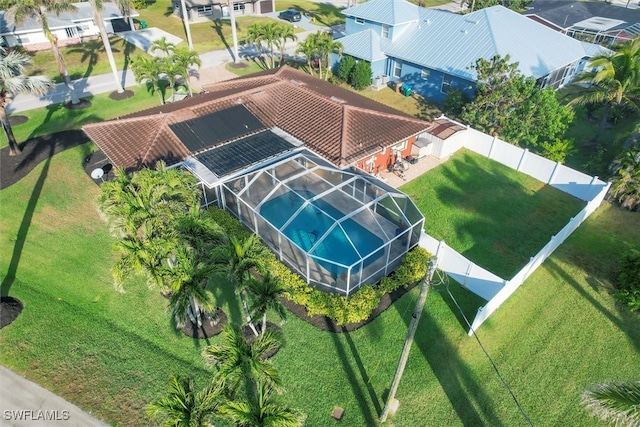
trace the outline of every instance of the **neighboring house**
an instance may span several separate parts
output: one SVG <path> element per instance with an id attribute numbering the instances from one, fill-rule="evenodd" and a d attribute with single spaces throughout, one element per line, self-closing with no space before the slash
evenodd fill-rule
<path id="1" fill-rule="evenodd" d="M 488 59 L 496 55 L 510 55 L 511 61 L 519 62 L 519 69 L 524 75 L 534 77 L 542 87 L 559 88 L 569 83 L 573 76 L 582 70 L 589 56 L 582 43 L 501 6 L 495 6 L 464 15 L 433 9 L 422 8 L 403 0 L 372 0 L 344 10 L 346 17 L 346 36 L 340 39 L 344 47 L 344 54 L 371 62 L 374 78 L 379 77 L 409 84 L 415 92 L 437 101 L 442 101 L 450 88 L 455 87 L 473 97 L 477 74 L 472 67 L 480 57 Z"/>
<path id="2" fill-rule="evenodd" d="M 64 12 L 59 15 L 52 13 L 47 13 L 47 19 L 50 30 L 57 37 L 60 47 L 79 43 L 84 39 L 99 36 L 99 28 L 94 22 L 92 9 L 88 2 L 74 3 L 78 10 L 71 12 Z M 50 44 L 40 25 L 35 18 L 28 18 L 21 24 L 16 26 L 14 22 L 6 19 L 6 11 L 0 11 L 0 35 L 8 47 L 22 46 L 25 50 L 40 50 L 49 48 Z M 124 18 L 116 4 L 104 1 L 102 15 L 104 20 L 107 33 L 114 33 L 114 26 L 120 26 L 127 31 L 130 26 L 124 22 Z M 135 17 L 140 14 L 133 10 L 131 16 Z"/>
<path id="3" fill-rule="evenodd" d="M 188 17 L 190 22 L 200 22 L 225 18 L 229 17 L 228 2 L 224 1 L 204 0 L 184 0 Z M 275 0 L 243 0 L 239 1 L 233 1 L 235 16 L 249 15 L 258 15 L 268 13 L 275 11 Z M 180 0 L 172 0 L 173 10 L 174 15 L 182 19 L 182 8 Z"/>
<path id="4" fill-rule="evenodd" d="M 411 154 L 456 133 L 455 124 L 426 122 L 290 67 L 285 66 L 205 87 L 208 93 L 113 120 L 82 126 L 85 133 L 101 148 L 113 165 L 133 170 L 164 160 L 167 164 L 186 168 L 200 180 L 206 205 L 214 203 L 234 214 L 250 229 L 257 233 L 274 252 L 310 283 L 347 295 L 364 283 L 375 283 L 398 266 L 404 254 L 418 243 L 425 220 L 410 198 L 372 175 L 394 163 L 397 157 Z M 413 147 L 417 138 L 425 141 L 420 147 Z M 428 133 L 431 128 L 438 133 L 432 139 Z"/>
<path id="5" fill-rule="evenodd" d="M 523 15 L 533 20 L 579 40 L 608 46 L 615 43 L 623 43 L 640 36 L 640 10 L 621 7 L 605 2 L 584 1 L 545 0 L 541 1 L 535 1 L 529 5 Z"/>

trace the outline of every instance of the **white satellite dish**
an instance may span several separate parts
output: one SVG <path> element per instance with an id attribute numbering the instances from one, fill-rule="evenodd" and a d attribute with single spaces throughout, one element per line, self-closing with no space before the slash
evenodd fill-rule
<path id="1" fill-rule="evenodd" d="M 104 172 L 102 168 L 95 168 L 91 173 L 91 178 L 95 180 L 102 179 Z"/>

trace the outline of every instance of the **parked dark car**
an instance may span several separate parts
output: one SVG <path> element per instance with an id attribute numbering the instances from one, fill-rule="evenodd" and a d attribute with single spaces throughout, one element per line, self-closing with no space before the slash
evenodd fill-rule
<path id="1" fill-rule="evenodd" d="M 279 18 L 291 22 L 299 22 L 301 19 L 301 15 L 299 11 L 293 9 L 289 9 L 279 13 Z"/>

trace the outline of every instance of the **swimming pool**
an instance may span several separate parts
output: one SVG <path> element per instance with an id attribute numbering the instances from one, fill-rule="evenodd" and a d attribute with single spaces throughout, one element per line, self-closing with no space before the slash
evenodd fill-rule
<path id="1" fill-rule="evenodd" d="M 304 207 L 290 223 L 281 232 L 311 256 L 322 258 L 330 262 L 320 260 L 316 261 L 336 276 L 342 268 L 332 262 L 350 266 L 378 250 L 379 254 L 368 258 L 365 262 L 365 266 L 373 262 L 382 255 L 383 251 L 379 251 L 383 243 L 381 239 L 356 222 L 352 219 L 346 219 L 341 221 L 339 226 L 334 227 L 329 233 L 324 235 L 336 222 L 342 220 L 345 215 L 321 199 L 312 201 Z M 294 192 L 290 191 L 265 202 L 260 209 L 261 215 L 275 227 L 281 229 L 285 224 L 305 202 L 315 196 L 312 192 Z"/>

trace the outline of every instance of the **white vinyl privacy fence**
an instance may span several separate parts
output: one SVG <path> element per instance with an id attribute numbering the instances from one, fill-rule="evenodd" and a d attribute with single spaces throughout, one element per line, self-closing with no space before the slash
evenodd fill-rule
<path id="1" fill-rule="evenodd" d="M 438 268 L 463 286 L 486 300 L 487 304 L 479 309 L 469 332 L 470 335 L 505 301 L 602 202 L 611 184 L 535 154 L 473 129 L 467 127 L 463 147 L 533 177 L 577 198 L 587 202 L 586 206 L 564 226 L 558 234 L 551 236 L 549 241 L 511 280 L 505 280 L 475 264 L 451 248 L 443 241 L 438 241 L 425 233 L 422 234 L 419 245 L 438 257 Z"/>

